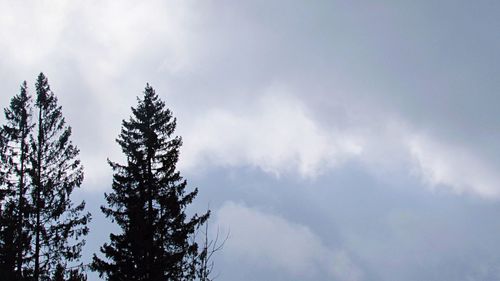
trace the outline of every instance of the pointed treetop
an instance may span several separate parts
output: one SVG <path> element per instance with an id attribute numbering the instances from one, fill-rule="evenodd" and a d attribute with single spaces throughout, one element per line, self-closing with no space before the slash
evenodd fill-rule
<path id="1" fill-rule="evenodd" d="M 36 85 L 37 90 L 42 88 L 43 87 L 45 89 L 50 90 L 50 86 L 49 86 L 47 77 L 41 72 L 38 76 L 37 78 Z"/>
<path id="2" fill-rule="evenodd" d="M 12 97 L 10 101 L 10 105 L 8 108 L 4 108 L 4 113 L 8 124 L 3 126 L 4 133 L 9 134 L 9 138 L 16 139 L 22 130 L 29 130 L 29 128 L 24 126 L 28 125 L 31 114 L 31 97 L 28 93 L 26 80 L 21 85 L 20 89 L 20 93 Z M 24 129 L 20 129 L 18 126 L 24 127 Z"/>
<path id="3" fill-rule="evenodd" d="M 45 109 L 49 104 L 53 103 L 57 103 L 57 99 L 50 89 L 50 85 L 49 85 L 47 77 L 41 72 L 38 77 L 37 79 L 36 86 L 37 97 L 36 102 L 37 106 L 41 106 Z"/>
<path id="4" fill-rule="evenodd" d="M 28 96 L 27 87 L 27 83 L 25 80 L 21 85 L 20 89 L 20 93 L 16 95 L 11 99 L 10 104 L 10 108 L 5 108 L 4 111 L 8 119 L 9 117 L 8 115 L 12 114 L 11 111 L 20 111 L 25 108 L 25 103 L 31 98 Z"/>

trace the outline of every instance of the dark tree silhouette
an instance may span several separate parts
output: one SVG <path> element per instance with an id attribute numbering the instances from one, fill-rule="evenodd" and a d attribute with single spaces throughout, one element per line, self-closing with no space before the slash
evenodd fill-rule
<path id="1" fill-rule="evenodd" d="M 69 269 L 70 264 L 79 260 L 85 240 L 81 238 L 88 233 L 87 223 L 90 219 L 90 213 L 84 213 L 85 201 L 75 206 L 71 200 L 70 196 L 75 187 L 79 187 L 83 179 L 83 168 L 78 158 L 79 150 L 75 147 L 70 139 L 71 135 L 71 127 L 67 126 L 62 115 L 62 108 L 57 103 L 57 99 L 51 90 L 46 77 L 41 72 L 36 83 L 36 101 L 35 105 L 37 112 L 36 136 L 30 137 L 30 148 L 32 152 L 30 156 L 31 166 L 30 174 L 33 187 L 31 191 L 33 230 L 34 241 L 33 250 L 33 280 L 54 280 L 55 274 L 61 271 L 67 278 L 79 269 Z"/>
<path id="2" fill-rule="evenodd" d="M 28 139 L 34 126 L 32 122 L 32 101 L 27 92 L 27 85 L 25 81 L 21 86 L 20 93 L 12 98 L 10 103 L 10 107 L 4 110 L 5 114 L 6 123 L 1 130 L 1 137 L 3 145 L 1 151 L 3 180 L 1 183 L 5 188 L 3 204 L 3 214 L 0 218 L 1 221 L 0 240 L 2 244 L 0 251 L 0 261 L 2 265 L 2 275 L 14 279 L 21 280 L 26 274 L 22 273 L 30 270 L 26 265 L 26 254 L 30 249 L 30 243 L 29 234 L 30 226 L 28 218 L 30 206 L 26 196 L 29 147 Z"/>
<path id="3" fill-rule="evenodd" d="M 71 142 L 71 128 L 65 125 L 61 107 L 57 105 L 57 99 L 51 91 L 45 76 L 41 72 L 36 83 L 36 101 L 34 105 L 27 91 L 26 81 L 22 84 L 20 93 L 12 98 L 9 108 L 5 109 L 6 124 L 0 129 L 0 155 L 2 162 L 0 169 L 0 273 L 3 280 L 51 280 L 63 278 L 67 280 L 80 280 L 85 279 L 78 268 L 67 268 L 70 264 L 74 266 L 79 257 L 84 240 L 80 237 L 88 232 L 87 224 L 91 214 L 83 214 L 84 201 L 75 207 L 69 198 L 75 187 L 79 187 L 83 179 L 83 168 L 77 158 L 79 151 Z M 33 118 L 34 106 L 37 110 L 37 119 Z"/>
<path id="4" fill-rule="evenodd" d="M 112 193 L 104 195 L 109 205 L 101 208 L 103 212 L 121 227 L 121 234 L 110 234 L 110 242 L 103 245 L 100 250 L 107 258 L 100 258 L 94 255 L 92 269 L 99 272 L 100 276 L 112 281 L 117 280 L 193 280 L 196 276 L 198 245 L 190 238 L 194 233 L 209 217 L 209 212 L 188 218 L 184 210 L 197 195 L 197 190 L 186 192 L 187 184 L 175 167 L 179 157 L 179 149 L 182 143 L 181 138 L 173 135 L 176 127 L 176 121 L 171 112 L 159 98 L 152 87 L 147 84 L 142 99 L 138 99 L 138 106 L 132 109 L 132 115 L 129 120 L 123 120 L 122 129 L 117 141 L 126 157 L 126 165 L 108 161 L 114 172 L 112 188 Z"/>

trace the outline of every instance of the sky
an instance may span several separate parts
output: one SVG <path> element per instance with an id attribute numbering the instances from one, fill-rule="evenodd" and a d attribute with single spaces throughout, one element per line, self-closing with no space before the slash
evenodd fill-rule
<path id="1" fill-rule="evenodd" d="M 189 212 L 198 212 L 211 208 L 210 233 L 230 234 L 224 248 L 216 254 L 214 275 L 219 280 L 334 280 L 343 281 L 412 280 L 500 280 L 500 143 L 500 51 L 500 1 L 226 1 L 165 0 L 139 1 L 12 1 L 0 0 L 0 107 L 6 107 L 11 97 L 18 93 L 22 81 L 27 80 L 32 95 L 37 74 L 44 71 L 73 131 L 73 142 L 79 147 L 86 179 L 72 200 L 85 200 L 94 217 L 82 259 L 88 260 L 117 228 L 98 211 L 104 202 L 104 193 L 111 190 L 111 170 L 105 159 L 123 160 L 119 146 L 115 142 L 122 120 L 128 117 L 148 82 L 177 117 L 177 134 L 183 137 L 179 169 L 192 188 L 198 187 L 200 192 Z M 100 280 L 96 274 L 89 273 L 89 281 Z"/>

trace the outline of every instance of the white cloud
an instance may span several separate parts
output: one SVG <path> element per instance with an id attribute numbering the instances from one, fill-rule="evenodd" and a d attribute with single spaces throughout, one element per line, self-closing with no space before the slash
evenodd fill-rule
<path id="1" fill-rule="evenodd" d="M 244 55 L 230 52 L 247 48 L 255 50 L 241 40 L 230 40 L 225 36 L 259 36 L 271 42 L 265 45 L 272 50 L 282 42 L 274 42 L 259 25 L 247 25 L 248 29 L 256 28 L 253 33 L 241 33 L 241 26 L 231 27 L 226 24 L 233 14 L 217 13 L 215 8 L 190 1 L 168 0 L 156 0 L 145 2 L 123 1 L 0 1 L 0 61 L 7 83 L 2 84 L 1 102 L 6 104 L 11 95 L 17 91 L 20 82 L 25 79 L 32 82 L 39 71 L 47 72 L 52 85 L 77 136 L 84 139 L 75 140 L 82 150 L 82 157 L 87 170 L 87 178 L 94 186 L 110 174 L 105 158 L 118 159 L 120 152 L 114 141 L 122 119 L 127 117 L 145 82 L 154 77 L 162 89 L 182 90 L 178 97 L 187 112 L 175 112 L 186 118 L 178 119 L 185 144 L 182 151 L 182 168 L 186 170 L 214 165 L 233 167 L 250 165 L 276 175 L 297 173 L 304 177 L 315 177 L 336 166 L 352 159 L 362 162 L 369 171 L 404 175 L 404 170 L 414 168 L 425 182 L 433 186 L 447 186 L 459 193 L 474 193 L 486 197 L 499 197 L 500 176 L 496 176 L 496 167 L 475 154 L 474 147 L 456 147 L 432 136 L 412 137 L 410 120 L 398 115 L 399 125 L 391 123 L 394 118 L 381 113 L 384 109 L 373 99 L 364 104 L 352 87 L 344 87 L 346 93 L 336 93 L 333 98 L 328 91 L 322 101 L 341 100 L 347 111 L 359 107 L 355 120 L 347 120 L 349 127 L 339 125 L 337 120 L 329 121 L 330 126 L 326 127 L 317 122 L 332 118 L 326 111 L 319 114 L 321 120 L 312 118 L 310 112 L 317 109 L 307 99 L 309 85 L 302 85 L 300 94 L 283 86 L 272 86 L 263 91 L 242 95 L 243 99 L 254 95 L 254 100 L 238 105 L 237 97 L 227 102 L 235 94 L 232 87 L 225 84 L 236 84 L 238 89 L 263 89 L 269 81 L 251 80 L 232 81 L 223 74 L 231 69 L 224 62 L 240 59 Z M 213 98 L 215 104 L 193 108 L 185 105 L 200 96 L 200 88 L 184 88 L 183 83 L 191 84 L 191 77 L 201 78 L 195 83 L 214 78 L 221 92 Z M 248 52 L 249 57 L 239 63 L 245 67 L 254 60 L 262 60 L 261 53 Z M 294 78 L 283 75 L 280 82 L 285 85 L 294 85 Z M 86 120 L 81 116 L 92 116 L 92 124 Z M 229 18 L 221 21 L 221 14 Z M 176 78 L 185 79 L 177 84 Z M 373 97 L 381 96 L 374 91 Z M 276 71 L 287 72 L 278 67 Z M 169 93 L 161 92 L 162 97 Z"/>
<path id="2" fill-rule="evenodd" d="M 128 70 L 127 63 L 138 55 L 145 55 L 148 50 L 154 53 L 161 47 L 164 54 L 173 58 L 164 57 L 172 68 L 178 67 L 190 56 L 196 44 L 188 44 L 192 22 L 197 17 L 192 1 L 148 1 L 147 3 L 130 1 L 115 2 L 111 1 L 41 1 L 5 2 L 0 3 L 0 35 L 2 39 L 0 47 L 4 53 L 3 59 L 9 59 L 13 63 L 29 65 L 36 65 L 41 62 L 48 62 L 55 56 L 71 56 L 82 64 L 100 66 L 92 70 L 101 74 Z M 161 60 L 156 67 L 163 65 Z"/>
<path id="3" fill-rule="evenodd" d="M 363 149 L 361 154 L 357 158 L 369 172 L 392 180 L 396 177 L 407 176 L 417 176 L 423 184 L 434 189 L 446 189 L 457 194 L 469 194 L 478 195 L 484 198 L 496 199 L 500 198 L 500 178 L 497 174 L 495 165 L 476 153 L 475 147 L 458 145 L 450 141 L 426 134 L 419 133 L 400 117 L 396 123 L 390 118 L 382 118 L 382 126 L 369 123 L 359 124 L 361 133 L 357 134 L 359 142 Z"/>
<path id="4" fill-rule="evenodd" d="M 192 1 L 167 1 L 155 0 L 146 2 L 128 1 L 43 1 L 0 1 L 0 46 L 2 70 L 12 76 L 9 82 L 14 84 L 16 91 L 22 80 L 28 80 L 30 85 L 40 71 L 45 72 L 63 104 L 65 95 L 80 94 L 73 99 L 82 104 L 69 104 L 72 109 L 78 106 L 92 108 L 92 113 L 101 122 L 96 122 L 94 130 L 105 136 L 114 123 L 128 115 L 130 106 L 135 102 L 135 96 L 140 94 L 146 82 L 161 71 L 163 76 L 188 68 L 194 58 L 201 44 L 193 43 L 195 35 L 198 10 Z"/>
<path id="5" fill-rule="evenodd" d="M 442 185 L 450 187 L 454 191 L 458 193 L 473 193 L 488 198 L 498 198 L 500 195 L 500 178 L 494 168 L 468 148 L 456 146 L 448 143 L 442 143 L 429 137 L 421 136 L 416 136 L 409 139 L 408 144 L 409 149 L 415 163 L 415 167 L 418 174 L 422 177 L 424 181 L 432 186 Z"/>
<path id="6" fill-rule="evenodd" d="M 290 90 L 283 87 L 273 86 L 259 95 L 257 99 L 242 106 L 213 108 L 194 116 L 192 122 L 183 127 L 182 133 L 185 143 L 182 151 L 181 168 L 188 170 L 198 168 L 202 165 L 216 165 L 234 167 L 249 165 L 254 166 L 275 175 L 298 172 L 302 177 L 315 177 L 349 161 L 358 161 L 370 172 L 385 177 L 416 175 L 420 177 L 423 183 L 433 187 L 446 187 L 459 194 L 464 193 L 476 194 L 488 198 L 497 198 L 500 194 L 500 179 L 494 171 L 494 166 L 475 154 L 473 147 L 458 147 L 431 136 L 417 135 L 408 123 L 402 118 L 378 113 L 375 109 L 366 112 L 367 117 L 350 123 L 349 127 L 331 122 L 328 128 L 320 125 L 309 113 L 310 109 L 300 100 L 289 94 Z"/>
<path id="7" fill-rule="evenodd" d="M 362 280 L 363 273 L 359 267 L 354 264 L 346 251 L 340 250 L 333 250 L 324 245 L 318 236 L 316 235 L 306 226 L 290 222 L 279 216 L 267 213 L 232 202 L 228 202 L 221 207 L 217 214 L 216 224 L 230 229 L 231 235 L 225 246 L 223 254 L 232 257 L 242 258 L 248 262 L 261 267 L 269 267 L 283 270 L 296 277 L 310 277 L 320 273 L 342 281 L 353 281 Z"/>
<path id="8" fill-rule="evenodd" d="M 308 115 L 307 111 L 300 101 L 284 94 L 284 89 L 277 87 L 271 87 L 266 93 L 253 102 L 247 104 L 243 107 L 230 109 L 211 109 L 197 117 L 191 125 L 187 125 L 183 134 L 185 143 L 182 153 L 182 168 L 190 169 L 209 160 L 212 164 L 224 166 L 235 166 L 246 165 L 255 166 L 273 174 L 278 175 L 287 172 L 297 172 L 306 177 L 316 176 L 332 166 L 361 153 L 362 149 L 354 135 L 350 135 L 348 132 L 339 130 L 327 130 L 321 127 Z"/>
<path id="9" fill-rule="evenodd" d="M 57 48 L 61 38 L 61 33 L 65 25 L 66 18 L 65 15 L 68 5 L 66 1 L 50 1 L 33 1 L 32 3 L 3 1 L 0 4 L 0 39 L 0 48 L 3 54 L 2 60 L 7 60 L 14 64 L 35 64 L 50 54 Z"/>

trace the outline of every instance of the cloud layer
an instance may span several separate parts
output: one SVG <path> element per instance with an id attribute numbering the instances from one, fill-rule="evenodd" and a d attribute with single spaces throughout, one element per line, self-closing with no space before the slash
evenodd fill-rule
<path id="1" fill-rule="evenodd" d="M 87 200 L 96 217 L 88 252 L 97 251 L 110 225 L 100 214 L 98 206 L 102 203 L 102 192 L 110 188 L 111 174 L 105 158 L 120 162 L 123 156 L 114 140 L 147 81 L 154 87 L 178 119 L 178 132 L 184 139 L 179 166 L 184 176 L 200 187 L 201 206 L 216 200 L 217 223 L 229 226 L 232 236 L 220 259 L 237 280 L 291 280 L 390 280 L 498 280 L 498 200 L 500 196 L 500 141 L 498 106 L 500 101 L 498 16 L 500 5 L 489 1 L 348 2 L 336 1 L 231 1 L 155 0 L 146 2 L 122 1 L 41 1 L 0 1 L 0 104 L 5 105 L 27 79 L 32 93 L 35 76 L 44 70 L 63 108 L 86 169 L 85 182 L 79 195 Z M 255 266 L 265 273 L 250 275 Z"/>
<path id="2" fill-rule="evenodd" d="M 283 90 L 272 86 L 266 93 L 255 101 L 232 109 L 213 109 L 200 116 L 185 132 L 185 146 L 182 160 L 184 169 L 192 169 L 196 166 L 201 166 L 208 161 L 213 165 L 230 166 L 238 166 L 247 165 L 254 166 L 278 176 L 283 173 L 298 173 L 305 177 L 313 177 L 352 157 L 361 153 L 361 148 L 354 136 L 350 136 L 348 132 L 334 131 L 328 131 L 318 125 L 309 115 L 302 103 L 294 98 L 286 95 Z"/>
<path id="3" fill-rule="evenodd" d="M 105 163 L 106 157 L 119 158 L 120 153 L 113 141 L 119 130 L 120 120 L 126 117 L 145 83 L 149 81 L 165 96 L 180 118 L 180 131 L 185 137 L 183 168 L 192 169 L 208 162 L 223 166 L 255 166 L 273 174 L 296 173 L 304 177 L 314 177 L 334 167 L 353 159 L 396 172 L 403 166 L 420 174 L 426 183 L 435 186 L 447 186 L 454 191 L 496 197 L 499 183 L 493 172 L 500 165 L 490 157 L 500 151 L 496 145 L 477 146 L 465 136 L 456 141 L 457 132 L 471 131 L 482 144 L 488 139 L 489 131 L 483 132 L 473 125 L 461 128 L 456 121 L 467 124 L 482 120 L 492 112 L 487 105 L 495 103 L 488 98 L 482 115 L 473 113 L 469 96 L 456 88 L 456 94 L 443 83 L 433 80 L 410 89 L 405 84 L 414 85 L 409 75 L 415 73 L 419 81 L 438 70 L 430 64 L 408 71 L 402 64 L 418 66 L 412 58 L 393 52 L 395 64 L 379 64 L 383 48 L 408 50 L 417 48 L 405 41 L 402 31 L 390 27 L 395 22 L 403 22 L 402 28 L 412 29 L 421 20 L 418 16 L 426 13 L 426 5 L 412 7 L 416 14 L 403 20 L 401 14 L 408 13 L 407 7 L 376 5 L 360 6 L 321 3 L 317 6 L 302 6 L 298 3 L 283 8 L 283 16 L 276 18 L 269 11 L 280 5 L 259 3 L 239 5 L 227 3 L 222 10 L 192 1 L 156 1 L 145 3 L 124 3 L 52 2 L 37 1 L 32 3 L 1 3 L 2 73 L 8 82 L 3 93 L 15 93 L 21 81 L 35 76 L 39 70 L 46 71 L 72 125 L 83 152 L 82 157 L 88 168 L 87 179 L 95 184 L 110 175 Z M 432 57 L 454 69 L 464 61 L 448 61 L 430 42 L 435 34 L 421 34 L 416 28 L 414 44 L 427 47 L 427 53 L 415 52 L 422 58 Z M 396 46 L 369 36 L 360 36 L 376 29 Z M 488 15 L 470 27 L 474 30 L 483 30 L 489 24 Z M 447 83 L 454 82 L 457 74 L 454 70 L 440 76 Z M 465 34 L 492 41 L 489 33 L 479 34 L 465 30 Z M 431 101 L 423 91 L 444 90 Z M 498 86 L 486 77 L 483 86 L 493 91 Z M 100 122 L 81 122 L 82 116 L 95 116 Z M 477 82 L 476 76 L 470 76 L 463 89 Z M 376 26 L 363 25 L 371 19 L 380 19 Z M 444 45 L 459 40 L 452 33 Z M 426 130 L 423 137 L 415 136 L 413 130 Z M 491 71 L 484 65 L 476 65 L 476 70 Z M 360 14 L 366 17 L 361 23 L 353 22 Z M 331 10 L 337 17 L 326 16 L 323 10 Z M 5 94 L 1 100 L 5 104 L 11 95 Z M 436 106 L 448 102 L 447 109 Z M 488 53 L 487 46 L 476 46 Z M 393 75 L 392 86 L 386 82 Z M 367 43 L 375 49 L 365 49 Z M 426 116 L 435 118 L 426 122 Z M 451 52 L 461 52 L 458 47 Z"/>
<path id="4" fill-rule="evenodd" d="M 355 281 L 362 280 L 363 273 L 353 262 L 347 253 L 342 250 L 332 250 L 322 243 L 320 238 L 316 235 L 306 226 L 290 222 L 279 216 L 265 213 L 259 210 L 250 208 L 233 202 L 228 202 L 218 210 L 216 224 L 230 230 L 230 238 L 224 248 L 233 257 L 240 258 L 245 262 L 256 265 L 262 268 L 276 267 L 289 273 L 291 279 L 311 280 L 318 276 L 327 276 L 336 280 L 345 281 Z"/>

